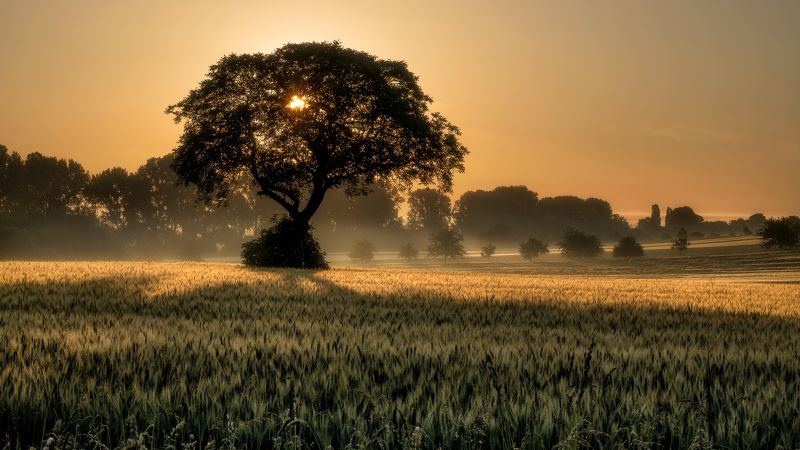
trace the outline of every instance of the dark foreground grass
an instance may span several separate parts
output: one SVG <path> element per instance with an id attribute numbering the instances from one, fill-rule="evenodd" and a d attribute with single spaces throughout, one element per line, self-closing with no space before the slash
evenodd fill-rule
<path id="1" fill-rule="evenodd" d="M 55 280 L 30 278 L 0 282 L 0 447 L 11 448 L 391 448 L 796 448 L 800 446 L 800 323 L 794 318 L 695 309 L 593 304 L 567 306 L 548 301 L 500 302 L 488 298 L 465 301 L 443 294 L 365 293 L 330 282 L 308 271 L 246 272 L 252 282 L 229 281 L 206 287 L 176 288 L 181 283 L 165 283 L 157 271 Z"/>

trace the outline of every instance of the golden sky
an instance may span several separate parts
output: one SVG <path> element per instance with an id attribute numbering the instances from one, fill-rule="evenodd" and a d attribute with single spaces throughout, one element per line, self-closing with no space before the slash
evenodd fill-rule
<path id="1" fill-rule="evenodd" d="M 800 214 L 800 1 L 518 1 L 328 1 L 319 3 L 299 1 L 84 1 L 0 0 L 0 143 L 24 154 L 33 151 L 76 159 L 93 172 L 115 165 L 134 169 L 149 157 L 168 153 L 182 130 L 162 111 L 198 84 L 210 66 L 226 53 L 269 52 L 288 42 L 331 40 L 385 58 L 406 60 L 434 101 L 433 107 L 462 129 L 464 141 L 471 151 L 465 174 L 456 177 L 455 192 L 521 183 L 544 195 L 571 194 L 607 198 L 616 211 L 633 217 L 656 201 L 664 207 L 688 204 L 711 218 L 762 211 L 768 214 Z"/>

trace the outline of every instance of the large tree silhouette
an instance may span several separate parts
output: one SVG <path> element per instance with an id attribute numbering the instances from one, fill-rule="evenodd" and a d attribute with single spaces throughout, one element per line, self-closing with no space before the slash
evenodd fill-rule
<path id="1" fill-rule="evenodd" d="M 269 54 L 227 55 L 211 68 L 206 78 L 180 102 L 166 109 L 179 122 L 184 122 L 184 132 L 176 149 L 173 167 L 181 181 L 195 185 L 205 201 L 223 201 L 244 173 L 258 186 L 258 193 L 280 203 L 295 226 L 306 227 L 330 188 L 343 187 L 349 195 L 365 194 L 370 184 L 381 181 L 407 188 L 414 183 L 433 184 L 446 191 L 451 189 L 453 170 L 463 171 L 463 160 L 467 150 L 459 141 L 459 130 L 439 114 L 429 111 L 431 100 L 421 89 L 415 76 L 402 61 L 383 60 L 367 53 L 345 48 L 335 42 L 288 44 Z"/>

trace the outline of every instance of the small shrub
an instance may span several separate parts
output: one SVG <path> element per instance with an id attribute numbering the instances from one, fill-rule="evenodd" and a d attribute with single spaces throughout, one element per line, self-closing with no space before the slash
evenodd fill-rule
<path id="1" fill-rule="evenodd" d="M 613 249 L 613 257 L 641 257 L 645 254 L 642 245 L 632 236 L 626 236 L 628 237 L 623 237 Z"/>
<path id="2" fill-rule="evenodd" d="M 525 259 L 531 261 L 532 259 L 549 252 L 547 244 L 533 238 L 529 238 L 526 242 L 520 244 L 519 251 L 520 255 Z"/>
<path id="3" fill-rule="evenodd" d="M 496 251 L 496 247 L 492 244 L 487 244 L 481 248 L 481 256 L 486 258 L 489 259 L 494 255 Z"/>
<path id="4" fill-rule="evenodd" d="M 330 267 L 325 259 L 325 254 L 320 248 L 319 244 L 311 233 L 311 227 L 306 224 L 297 224 L 287 217 L 282 217 L 271 227 L 262 231 L 259 237 L 242 245 L 242 256 L 244 264 L 248 266 L 314 269 L 326 269 Z"/>
<path id="5" fill-rule="evenodd" d="M 585 233 L 574 229 L 568 228 L 565 233 L 562 242 L 558 243 L 563 255 L 569 257 L 596 257 L 603 253 L 603 249 L 599 240 L 596 236 Z"/>

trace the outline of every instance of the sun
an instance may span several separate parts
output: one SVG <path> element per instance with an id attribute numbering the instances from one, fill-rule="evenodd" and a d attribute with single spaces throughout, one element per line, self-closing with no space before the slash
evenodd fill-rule
<path id="1" fill-rule="evenodd" d="M 300 110 L 304 109 L 307 105 L 306 101 L 304 96 L 300 96 L 294 95 L 291 100 L 287 106 L 288 108 L 296 110 Z"/>

